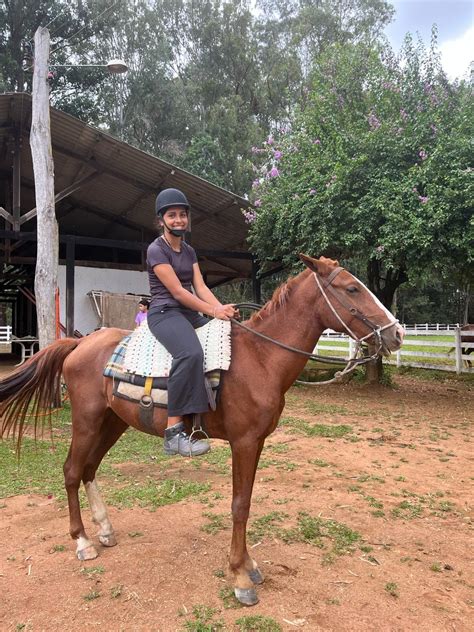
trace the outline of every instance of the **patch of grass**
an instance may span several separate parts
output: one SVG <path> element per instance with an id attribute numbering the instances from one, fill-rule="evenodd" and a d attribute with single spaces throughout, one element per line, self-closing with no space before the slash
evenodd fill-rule
<path id="1" fill-rule="evenodd" d="M 315 465 L 319 467 L 327 467 L 331 465 L 330 463 L 323 460 L 323 459 L 316 458 L 314 459 L 310 459 L 309 458 L 308 463 Z"/>
<path id="2" fill-rule="evenodd" d="M 16 453 L 16 444 L 12 441 L 0 441 L 0 461 L 2 465 L 2 475 L 0 479 L 0 498 L 27 493 L 47 495 L 51 494 L 62 501 L 66 499 L 62 469 L 67 454 L 68 446 L 66 440 L 56 440 L 53 447 L 50 440 L 35 440 L 27 437 L 23 437 L 20 458 L 18 459 Z"/>
<path id="3" fill-rule="evenodd" d="M 243 604 L 240 603 L 235 596 L 234 591 L 231 587 L 227 586 L 219 590 L 219 596 L 222 600 L 224 608 L 227 609 L 238 609 L 243 607 Z"/>
<path id="4" fill-rule="evenodd" d="M 199 459 L 192 459 L 193 467 L 199 467 L 204 462 L 210 465 L 210 469 L 218 473 L 225 474 L 229 473 L 231 466 L 229 462 L 231 455 L 231 447 L 223 446 L 214 448 L 206 454 L 199 457 Z"/>
<path id="5" fill-rule="evenodd" d="M 130 427 L 105 456 L 103 460 L 103 464 L 111 464 L 129 462 L 139 463 L 156 462 L 165 462 L 170 460 L 170 457 L 164 454 L 162 448 L 163 439 L 152 436 L 134 429 Z"/>
<path id="6" fill-rule="evenodd" d="M 413 519 L 421 516 L 423 512 L 423 508 L 420 503 L 416 501 L 412 501 L 404 500 L 392 509 L 391 513 L 394 518 Z"/>
<path id="7" fill-rule="evenodd" d="M 291 450 L 287 443 L 279 443 L 277 444 L 271 445 L 266 448 L 267 450 L 277 454 L 282 454 L 286 453 Z"/>
<path id="8" fill-rule="evenodd" d="M 82 575 L 86 575 L 88 577 L 92 577 L 94 576 L 103 574 L 105 572 L 105 568 L 103 566 L 99 565 L 100 566 L 84 567 L 82 568 L 80 572 Z"/>
<path id="9" fill-rule="evenodd" d="M 431 570 L 434 572 L 441 572 L 442 570 L 441 564 L 439 562 L 435 562 L 430 566 L 430 570 Z"/>
<path id="10" fill-rule="evenodd" d="M 262 615 L 255 615 L 238 618 L 235 623 L 238 627 L 239 632 L 282 632 L 282 628 L 279 623 L 274 620 L 273 618 Z"/>
<path id="11" fill-rule="evenodd" d="M 143 536 L 143 533 L 139 531 L 132 531 L 127 533 L 130 538 L 134 538 L 141 537 Z"/>
<path id="12" fill-rule="evenodd" d="M 291 417 L 282 417 L 280 420 L 280 425 L 284 427 L 288 427 L 290 432 L 292 432 L 310 437 L 319 436 L 317 437 L 336 438 L 340 438 L 352 432 L 352 427 L 347 425 L 334 425 L 312 424 L 301 418 Z"/>
<path id="13" fill-rule="evenodd" d="M 101 595 L 100 591 L 91 589 L 87 594 L 83 595 L 83 599 L 86 601 L 91 601 L 96 599 L 100 597 Z"/>
<path id="14" fill-rule="evenodd" d="M 216 569 L 213 573 L 214 576 L 218 578 L 223 578 L 225 577 L 225 573 L 223 569 Z"/>
<path id="15" fill-rule="evenodd" d="M 336 414 L 347 415 L 351 412 L 345 407 L 332 404 L 326 404 L 309 400 L 304 403 L 307 411 L 313 414 Z"/>
<path id="16" fill-rule="evenodd" d="M 215 514 L 211 512 L 205 512 L 203 515 L 210 521 L 206 524 L 201 526 L 201 530 L 207 533 L 214 535 L 220 531 L 228 528 L 228 524 L 226 524 L 227 516 L 226 514 Z"/>
<path id="17" fill-rule="evenodd" d="M 299 512 L 296 527 L 289 529 L 280 529 L 278 535 L 287 543 L 302 541 L 320 548 L 326 548 L 326 541 L 330 540 L 330 547 L 327 551 L 323 559 L 324 562 L 329 563 L 333 561 L 335 557 L 350 553 L 354 551 L 354 545 L 361 540 L 361 535 L 344 524 L 331 519 L 326 519 L 319 517 L 314 517 L 304 512 Z"/>
<path id="18" fill-rule="evenodd" d="M 265 536 L 274 535 L 276 531 L 276 523 L 281 523 L 289 516 L 285 512 L 273 511 L 254 520 L 250 528 L 248 529 L 247 534 L 248 540 L 253 544 L 262 540 Z"/>
<path id="19" fill-rule="evenodd" d="M 197 605 L 193 607 L 193 615 L 196 619 L 192 620 L 186 621 L 182 630 L 188 632 L 217 632 L 224 629 L 224 623 L 220 620 L 214 621 L 212 620 L 216 611 L 215 609 L 204 605 Z"/>
<path id="20" fill-rule="evenodd" d="M 62 552 L 66 550 L 66 547 L 63 545 L 59 545 L 57 544 L 52 547 L 51 552 L 52 553 L 58 552 Z"/>
<path id="21" fill-rule="evenodd" d="M 385 591 L 393 597 L 398 598 L 399 596 L 399 592 L 398 585 L 394 582 L 388 582 L 385 586 Z"/>
<path id="22" fill-rule="evenodd" d="M 129 508 L 137 505 L 153 510 L 158 507 L 179 502 L 190 497 L 197 497 L 201 494 L 209 491 L 210 485 L 206 483 L 198 483 L 189 481 L 168 479 L 160 483 L 153 481 L 147 481 L 142 484 L 130 484 L 124 487 L 108 491 L 107 496 L 107 502 L 121 508 Z"/>

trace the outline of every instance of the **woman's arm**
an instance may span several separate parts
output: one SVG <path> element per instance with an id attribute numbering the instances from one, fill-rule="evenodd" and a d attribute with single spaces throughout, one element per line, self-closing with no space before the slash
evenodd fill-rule
<path id="1" fill-rule="evenodd" d="M 193 263 L 193 280 L 192 284 L 197 296 L 202 300 L 206 301 L 205 302 L 215 306 L 222 306 L 221 302 L 216 298 L 212 292 L 205 283 L 198 263 Z"/>
<path id="2" fill-rule="evenodd" d="M 167 264 L 159 264 L 153 267 L 153 270 L 156 275 L 176 300 L 185 307 L 220 319 L 227 320 L 235 315 L 232 307 L 228 306 L 223 306 L 215 299 L 217 303 L 210 303 L 196 296 L 184 288 L 178 278 L 171 265 Z"/>

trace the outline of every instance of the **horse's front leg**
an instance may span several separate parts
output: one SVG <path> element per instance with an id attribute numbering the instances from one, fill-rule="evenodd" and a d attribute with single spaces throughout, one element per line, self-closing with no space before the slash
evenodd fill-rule
<path id="1" fill-rule="evenodd" d="M 259 602 L 254 584 L 259 584 L 263 582 L 263 578 L 255 561 L 248 554 L 246 542 L 246 529 L 250 506 L 253 486 L 258 462 L 264 443 L 264 439 L 259 440 L 253 439 L 242 439 L 232 444 L 233 499 L 232 505 L 233 523 L 233 529 L 230 556 L 230 568 L 234 578 L 234 592 L 237 599 L 245 605 L 254 605 Z"/>

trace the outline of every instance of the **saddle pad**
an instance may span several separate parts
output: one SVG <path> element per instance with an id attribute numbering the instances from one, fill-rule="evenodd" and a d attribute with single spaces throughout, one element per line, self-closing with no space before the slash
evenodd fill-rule
<path id="1" fill-rule="evenodd" d="M 168 377 L 173 359 L 170 353 L 158 342 L 149 329 L 147 323 L 145 322 L 131 334 L 126 344 L 123 365 L 123 370 L 128 373 L 149 377 Z M 195 330 L 204 352 L 204 372 L 207 373 L 216 369 L 229 370 L 231 355 L 231 322 L 214 319 L 205 325 Z"/>
<path id="2" fill-rule="evenodd" d="M 137 403 L 140 402 L 141 398 L 144 394 L 144 387 L 139 385 L 134 384 L 123 381 L 114 380 L 113 395 L 123 399 Z M 167 390 L 159 388 L 152 388 L 150 395 L 153 401 L 154 406 L 165 408 L 167 408 L 168 402 L 168 394 Z M 218 390 L 220 382 L 220 369 L 207 374 L 207 378 L 214 392 Z"/>

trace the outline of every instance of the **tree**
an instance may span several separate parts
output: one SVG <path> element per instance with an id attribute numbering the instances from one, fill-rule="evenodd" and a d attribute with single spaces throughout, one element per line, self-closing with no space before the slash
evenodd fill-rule
<path id="1" fill-rule="evenodd" d="M 473 192 L 469 144 L 472 116 L 472 95 L 467 85 L 447 82 L 439 65 L 435 39 L 429 52 L 408 37 L 400 58 L 395 58 L 389 49 L 368 48 L 364 45 L 336 45 L 320 56 L 312 77 L 311 91 L 294 118 L 289 132 L 267 140 L 257 155 L 263 162 L 254 185 L 255 218 L 251 216 L 251 246 L 262 261 L 279 259 L 287 264 L 294 261 L 297 252 L 323 253 L 346 261 L 357 259 L 364 262 L 369 288 L 391 309 L 396 288 L 409 279 L 415 280 L 429 273 L 466 281 L 471 273 L 472 254 L 469 222 Z"/>

